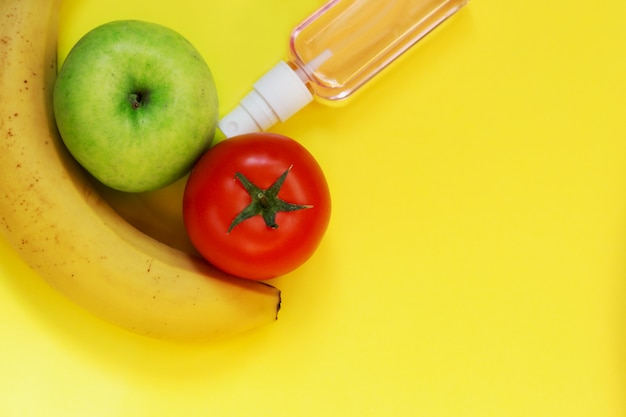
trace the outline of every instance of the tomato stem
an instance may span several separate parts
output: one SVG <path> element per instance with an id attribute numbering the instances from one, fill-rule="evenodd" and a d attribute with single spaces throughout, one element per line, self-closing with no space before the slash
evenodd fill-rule
<path id="1" fill-rule="evenodd" d="M 249 194 L 251 201 L 235 218 L 231 223 L 227 231 L 229 234 L 237 225 L 250 218 L 258 215 L 262 216 L 267 227 L 271 229 L 277 229 L 278 225 L 275 220 L 277 213 L 312 208 L 312 205 L 289 203 L 279 198 L 278 194 L 288 174 L 291 170 L 293 166 L 292 164 L 282 175 L 278 177 L 270 187 L 264 190 L 252 183 L 245 175 L 240 172 L 235 172 L 235 177 Z"/>

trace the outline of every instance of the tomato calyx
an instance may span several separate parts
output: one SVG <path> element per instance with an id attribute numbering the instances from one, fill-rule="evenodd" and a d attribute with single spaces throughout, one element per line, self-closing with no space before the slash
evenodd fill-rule
<path id="1" fill-rule="evenodd" d="M 264 190 L 254 184 L 240 172 L 235 172 L 235 177 L 249 194 L 251 201 L 235 218 L 230 225 L 227 231 L 229 234 L 237 225 L 250 218 L 259 215 L 263 218 L 267 227 L 271 229 L 276 229 L 279 227 L 275 220 L 277 212 L 286 212 L 312 208 L 312 205 L 302 204 L 295 204 L 287 202 L 279 198 L 278 194 L 288 174 L 294 165 L 290 165 L 285 172 L 278 177 L 270 187 Z"/>

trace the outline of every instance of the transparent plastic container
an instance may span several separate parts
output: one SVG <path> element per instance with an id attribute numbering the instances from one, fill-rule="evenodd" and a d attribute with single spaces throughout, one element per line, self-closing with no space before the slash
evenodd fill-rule
<path id="1" fill-rule="evenodd" d="M 436 27 L 467 4 L 469 0 L 331 0 L 293 29 L 290 39 L 288 61 L 282 61 L 255 83 L 254 88 L 233 111 L 220 120 L 219 126 L 226 137 L 266 130 L 278 122 L 283 122 L 309 103 L 316 97 L 323 101 L 336 102 L 346 99 Z"/>

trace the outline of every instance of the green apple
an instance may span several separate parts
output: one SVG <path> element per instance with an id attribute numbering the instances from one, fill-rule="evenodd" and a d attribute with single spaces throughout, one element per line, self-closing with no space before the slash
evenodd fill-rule
<path id="1" fill-rule="evenodd" d="M 108 23 L 91 30 L 79 40 L 69 53 L 59 72 L 54 90 L 54 112 L 59 131 L 66 146 L 77 161 L 96 178 L 109 187 L 126 192 L 139 192 L 155 190 L 175 182 L 189 172 L 195 162 L 210 146 L 214 136 L 218 117 L 218 104 L 216 86 L 209 67 L 198 51 L 183 36 L 169 28 L 153 23 L 134 20 L 123 20 Z"/>

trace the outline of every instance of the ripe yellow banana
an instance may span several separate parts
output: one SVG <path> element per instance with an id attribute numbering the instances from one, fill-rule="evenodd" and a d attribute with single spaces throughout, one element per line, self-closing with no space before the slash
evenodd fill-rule
<path id="1" fill-rule="evenodd" d="M 160 243 L 135 229 L 117 215 L 95 190 L 90 180 L 65 150 L 57 134 L 51 106 L 52 87 L 56 76 L 56 50 L 58 13 L 61 0 L 0 0 L 0 170 L 0 232 L 16 249 L 26 262 L 48 282 L 77 303 L 103 318 L 135 332 L 156 337 L 183 340 L 205 340 L 235 334 L 275 321 L 280 303 L 280 290 L 262 283 L 238 279 L 219 272 L 198 259 Z"/>

